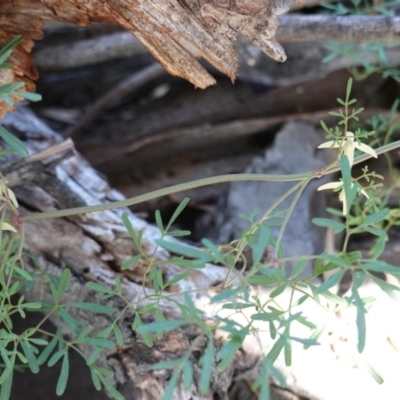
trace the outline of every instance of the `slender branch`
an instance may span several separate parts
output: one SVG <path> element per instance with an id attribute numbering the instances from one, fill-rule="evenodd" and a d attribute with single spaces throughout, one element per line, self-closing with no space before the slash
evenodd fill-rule
<path id="1" fill-rule="evenodd" d="M 309 178 L 312 172 L 306 172 L 306 173 L 287 175 L 248 174 L 235 174 L 218 176 L 201 179 L 161 189 L 128 199 L 111 203 L 80 207 L 62 210 L 52 211 L 24 216 L 20 219 L 25 222 L 51 218 L 57 218 L 93 212 L 104 211 L 112 209 L 128 207 L 137 204 L 160 197 L 187 190 L 219 183 L 250 180 L 255 181 L 298 181 Z M 375 151 L 378 155 L 400 148 L 400 140 L 383 146 Z M 367 153 L 358 157 L 354 161 L 354 165 L 363 162 L 373 157 Z M 324 175 L 333 173 L 340 170 L 340 166 L 336 166 L 324 172 Z"/>

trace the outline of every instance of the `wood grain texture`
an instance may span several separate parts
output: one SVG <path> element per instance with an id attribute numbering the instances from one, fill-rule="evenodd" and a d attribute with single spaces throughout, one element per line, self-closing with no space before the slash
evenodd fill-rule
<path id="1" fill-rule="evenodd" d="M 30 53 L 34 40 L 42 39 L 42 20 L 52 19 L 86 26 L 92 22 L 100 22 L 120 25 L 136 36 L 156 59 L 170 74 L 184 78 L 200 89 L 215 84 L 215 80 L 197 60 L 204 59 L 234 81 L 238 71 L 238 59 L 233 44 L 238 33 L 243 34 L 250 41 L 275 60 L 283 62 L 286 57 L 282 47 L 273 39 L 278 25 L 277 15 L 289 8 L 291 0 L 101 0 L 3 0 L 0 5 L 0 47 L 17 34 L 24 34 L 25 40 L 16 49 L 11 58 L 14 67 L 11 73 L 1 73 L 0 84 L 23 81 L 27 84 L 24 90 L 35 90 L 34 82 L 37 78 L 38 74 Z M 13 108 L 0 103 L 0 117 Z"/>

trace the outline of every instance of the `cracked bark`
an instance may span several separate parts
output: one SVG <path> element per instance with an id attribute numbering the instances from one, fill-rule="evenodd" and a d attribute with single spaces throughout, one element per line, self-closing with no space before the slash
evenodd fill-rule
<path id="1" fill-rule="evenodd" d="M 198 61 L 201 57 L 235 81 L 238 67 L 238 60 L 233 44 L 238 33 L 242 34 L 270 56 L 278 61 L 284 61 L 285 55 L 281 46 L 273 39 L 278 25 L 277 14 L 288 9 L 291 0 L 237 0 L 233 1 L 215 0 L 210 1 L 200 0 L 94 0 L 83 2 L 79 0 L 37 0 L 33 2 L 28 0 L 4 0 L 0 5 L 0 46 L 17 34 L 21 34 L 26 38 L 15 50 L 10 59 L 15 67 L 0 74 L 0 84 L 23 80 L 26 84 L 25 90 L 34 90 L 34 83 L 38 75 L 37 70 L 30 55 L 34 40 L 40 40 L 43 34 L 42 29 L 43 19 L 53 19 L 87 26 L 90 22 L 102 22 L 120 25 L 132 33 L 170 74 L 184 78 L 201 89 L 215 84 L 215 80 Z M 4 114 L 10 107 L 0 106 L 0 116 Z"/>

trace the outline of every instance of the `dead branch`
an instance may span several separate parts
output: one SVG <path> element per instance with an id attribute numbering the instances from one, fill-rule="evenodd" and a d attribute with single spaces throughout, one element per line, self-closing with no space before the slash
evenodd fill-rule
<path id="1" fill-rule="evenodd" d="M 234 80 L 237 74 L 238 62 L 233 44 L 238 34 L 242 34 L 250 41 L 271 57 L 278 61 L 284 61 L 286 57 L 282 48 L 274 39 L 278 24 L 276 15 L 288 10 L 291 0 L 271 1 L 267 2 L 260 0 L 238 3 L 221 1 L 187 0 L 96 0 L 82 2 L 78 0 L 43 0 L 39 3 L 26 0 L 5 0 L 0 3 L 0 45 L 5 43 L 17 34 L 23 34 L 26 38 L 17 48 L 10 60 L 14 65 L 11 76 L 0 77 L 2 83 L 10 83 L 20 80 L 25 82 L 28 90 L 32 90 L 34 86 L 33 82 L 37 77 L 37 71 L 30 56 L 33 40 L 42 39 L 42 24 L 44 19 L 54 19 L 84 25 L 94 22 L 105 22 L 119 25 L 132 33 L 170 74 L 181 77 L 193 83 L 196 87 L 203 88 L 215 84 L 215 80 L 198 61 L 201 57 L 209 62 L 216 68 Z M 11 107 L 2 105 L 0 112 L 0 116 Z"/>
<path id="2" fill-rule="evenodd" d="M 391 40 L 398 36 L 400 31 L 400 17 L 369 16 L 361 17 L 345 17 L 290 15 L 279 16 L 279 27 L 276 35 L 277 39 L 283 42 L 332 41 L 356 41 L 379 40 Z M 37 67 L 44 71 L 61 70 L 105 61 L 121 57 L 127 57 L 137 54 L 141 54 L 146 51 L 141 42 L 128 32 L 118 32 L 89 39 L 81 40 L 74 43 L 53 45 L 35 51 L 35 60 Z M 246 46 L 244 42 L 239 42 L 240 47 Z"/>
<path id="3" fill-rule="evenodd" d="M 276 36 L 279 41 L 286 42 L 321 41 L 356 41 L 379 40 L 391 40 L 399 37 L 400 31 L 400 17 L 376 16 L 346 16 L 342 17 L 319 15 L 287 15 L 279 18 L 279 22 L 280 26 Z"/>

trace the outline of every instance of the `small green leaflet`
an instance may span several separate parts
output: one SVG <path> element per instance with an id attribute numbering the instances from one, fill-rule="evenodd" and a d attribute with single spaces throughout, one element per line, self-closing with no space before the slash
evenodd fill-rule
<path id="1" fill-rule="evenodd" d="M 213 260 L 213 256 L 210 254 L 195 248 L 176 243 L 161 239 L 155 241 L 158 245 L 167 250 L 173 253 L 192 258 L 201 260 L 203 262 L 209 262 Z M 199 266 L 195 267 L 199 269 Z"/>
<path id="2" fill-rule="evenodd" d="M 59 378 L 57 383 L 56 392 L 57 395 L 60 396 L 65 392 L 65 389 L 68 381 L 69 373 L 69 362 L 68 351 L 66 351 L 64 355 L 60 373 Z"/>
<path id="3" fill-rule="evenodd" d="M 156 322 L 138 326 L 136 330 L 139 334 L 150 333 L 165 332 L 163 331 L 173 330 L 178 328 L 183 325 L 187 323 L 185 320 L 173 320 L 175 321 L 170 321 Z"/>
<path id="4" fill-rule="evenodd" d="M 14 151 L 19 155 L 24 158 L 28 157 L 29 155 L 29 151 L 21 141 L 1 126 L 0 127 L 0 136 L 11 148 Z"/>
<path id="5" fill-rule="evenodd" d="M 204 395 L 209 392 L 209 388 L 214 362 L 214 350 L 213 339 L 212 337 L 208 339 L 208 343 L 204 354 L 202 358 L 202 369 L 199 382 L 199 392 Z"/>

